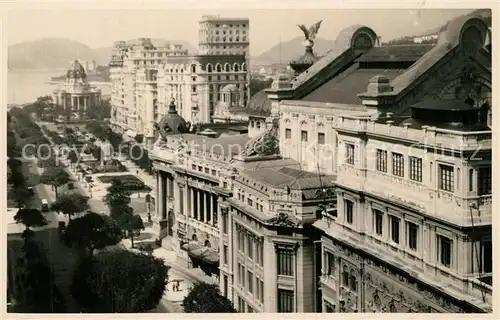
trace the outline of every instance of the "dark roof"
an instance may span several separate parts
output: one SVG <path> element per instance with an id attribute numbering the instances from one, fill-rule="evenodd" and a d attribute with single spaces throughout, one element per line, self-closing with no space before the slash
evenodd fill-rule
<path id="1" fill-rule="evenodd" d="M 251 116 L 269 116 L 271 113 L 271 102 L 269 98 L 268 100 L 267 94 L 264 89 L 263 89 L 252 96 L 250 100 L 245 108 L 234 108 L 230 109 L 231 113 L 236 114 L 245 114 Z"/>
<path id="2" fill-rule="evenodd" d="M 455 111 L 474 110 L 478 109 L 462 100 L 456 99 L 451 99 L 449 100 L 428 100 L 430 101 L 425 100 L 421 102 L 415 104 L 410 107 L 412 108 L 419 109 L 436 110 Z"/>
<path id="3" fill-rule="evenodd" d="M 421 58 L 427 52 L 432 49 L 433 45 L 415 44 L 417 45 L 388 45 L 384 46 L 376 47 L 359 57 L 356 61 L 359 62 L 414 62 Z"/>
<path id="4" fill-rule="evenodd" d="M 333 187 L 334 185 L 333 181 L 336 177 L 322 175 L 321 178 L 316 173 L 290 168 L 284 167 L 278 170 L 274 170 L 270 168 L 264 168 L 255 170 L 245 171 L 244 174 L 250 178 L 267 184 L 277 188 L 283 188 L 287 186 L 291 189 L 298 190 L 326 187 Z"/>
<path id="5" fill-rule="evenodd" d="M 377 75 L 383 75 L 391 80 L 403 73 L 406 69 L 361 69 L 357 63 L 345 71 L 319 87 L 301 99 L 305 101 L 324 102 L 347 104 L 360 104 L 361 101 L 357 95 L 366 91 L 371 78 Z"/>

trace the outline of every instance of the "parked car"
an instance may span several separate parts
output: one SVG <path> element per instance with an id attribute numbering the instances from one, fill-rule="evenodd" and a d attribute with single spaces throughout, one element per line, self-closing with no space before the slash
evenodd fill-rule
<path id="1" fill-rule="evenodd" d="M 48 212 L 49 210 L 49 204 L 47 200 L 45 199 L 41 199 L 42 207 L 42 212 Z"/>

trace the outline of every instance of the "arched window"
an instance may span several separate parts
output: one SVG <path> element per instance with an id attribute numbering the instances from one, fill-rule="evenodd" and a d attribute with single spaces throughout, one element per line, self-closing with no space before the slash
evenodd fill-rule
<path id="1" fill-rule="evenodd" d="M 348 285 L 349 280 L 349 276 L 347 268 L 347 266 L 345 266 L 343 267 L 342 278 L 342 282 L 343 286 L 347 287 Z"/>
<path id="2" fill-rule="evenodd" d="M 254 121 L 252 120 L 251 119 L 250 124 L 250 125 L 252 129 L 255 125 Z"/>
<path id="3" fill-rule="evenodd" d="M 221 72 L 222 70 L 222 66 L 219 64 L 216 65 L 216 70 L 217 72 Z"/>
<path id="4" fill-rule="evenodd" d="M 247 71 L 247 67 L 246 63 L 243 63 L 242 65 L 242 69 L 243 71 Z"/>
<path id="5" fill-rule="evenodd" d="M 239 42 L 239 37 L 237 37 L 236 40 L 236 42 Z"/>
<path id="6" fill-rule="evenodd" d="M 234 64 L 234 68 L 233 66 L 235 72 L 239 72 L 239 65 L 238 64 Z"/>
<path id="7" fill-rule="evenodd" d="M 194 241 L 198 241 L 197 235 L 195 234 L 193 234 L 192 239 Z"/>
<path id="8" fill-rule="evenodd" d="M 212 72 L 212 65 L 211 64 L 207 64 L 207 72 L 210 72 L 208 73 Z"/>
<path id="9" fill-rule="evenodd" d="M 230 65 L 229 64 L 225 64 L 225 70 L 226 72 L 230 72 Z"/>
<path id="10" fill-rule="evenodd" d="M 209 241 L 210 240 L 206 240 L 204 244 L 205 247 L 210 248 L 211 246 L 211 245 Z"/>
<path id="11" fill-rule="evenodd" d="M 191 73 L 196 73 L 196 66 L 197 65 L 193 64 L 191 66 Z"/>
<path id="12" fill-rule="evenodd" d="M 261 122 L 259 121 L 257 121 L 256 124 L 257 129 L 260 129 L 261 127 Z"/>
<path id="13" fill-rule="evenodd" d="M 351 291 L 356 291 L 357 287 L 357 280 L 354 269 L 353 271 L 352 269 L 350 273 L 349 286 Z"/>

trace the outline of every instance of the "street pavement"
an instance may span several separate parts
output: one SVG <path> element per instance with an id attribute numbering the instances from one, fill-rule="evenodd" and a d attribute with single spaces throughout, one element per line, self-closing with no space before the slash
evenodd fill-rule
<path id="1" fill-rule="evenodd" d="M 154 256 L 163 259 L 166 265 L 170 266 L 169 275 L 169 281 L 180 280 L 180 291 L 173 291 L 172 285 L 173 281 L 168 283 L 164 294 L 158 306 L 150 312 L 157 313 L 183 313 L 182 301 L 189 291 L 195 281 L 213 283 L 216 281 L 212 277 L 208 276 L 199 268 L 189 268 L 184 264 L 180 263 L 170 245 L 167 244 L 152 251 Z M 74 185 L 82 195 L 90 196 L 89 204 L 93 212 L 108 212 L 108 207 L 104 204 L 100 195 L 94 197 L 76 177 L 74 173 L 69 166 L 65 169 L 75 179 Z M 137 167 L 132 161 L 123 159 L 123 163 L 129 170 L 132 174 L 136 174 L 143 180 L 145 184 L 155 189 L 155 181 L 153 177 L 143 170 Z M 147 221 L 144 198 L 132 198 L 131 205 L 136 213 L 140 214 L 144 221 Z M 55 194 L 48 186 L 42 185 L 38 185 L 37 190 L 42 198 L 44 197 L 51 202 L 55 199 Z M 158 235 L 156 230 L 150 227 L 146 227 L 142 234 L 149 235 L 150 239 L 145 239 L 145 241 L 153 241 Z M 131 243 L 130 239 L 124 239 L 120 245 L 125 248 L 130 250 L 137 251 L 136 249 L 131 249 Z M 168 241 L 163 242 L 168 243 Z"/>

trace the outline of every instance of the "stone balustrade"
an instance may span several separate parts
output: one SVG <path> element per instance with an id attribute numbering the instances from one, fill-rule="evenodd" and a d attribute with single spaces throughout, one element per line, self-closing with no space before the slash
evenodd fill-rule
<path id="1" fill-rule="evenodd" d="M 333 128 L 369 133 L 391 137 L 396 137 L 399 139 L 407 139 L 419 144 L 436 146 L 459 150 L 473 149 L 481 147 L 491 148 L 492 142 L 492 131 L 464 132 L 423 126 L 422 129 L 414 129 L 406 127 L 388 125 L 388 124 L 377 123 L 370 119 L 356 118 L 350 118 L 346 116 L 342 116 L 334 119 Z"/>

